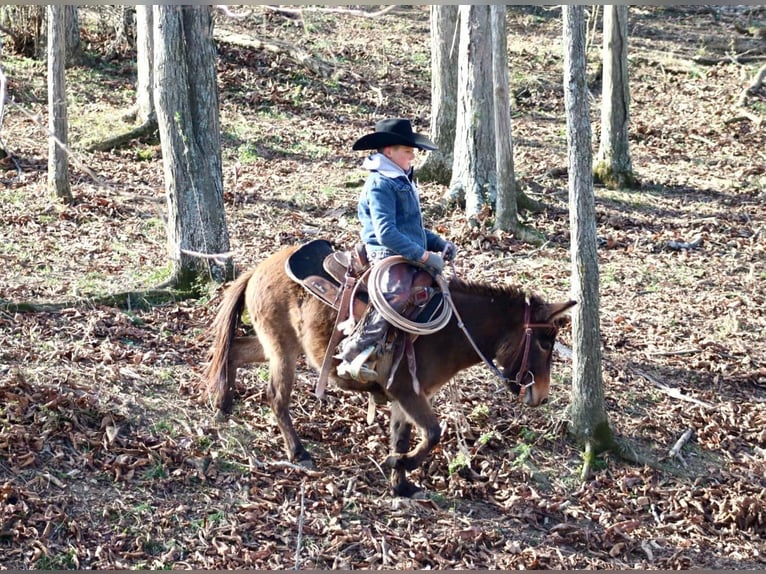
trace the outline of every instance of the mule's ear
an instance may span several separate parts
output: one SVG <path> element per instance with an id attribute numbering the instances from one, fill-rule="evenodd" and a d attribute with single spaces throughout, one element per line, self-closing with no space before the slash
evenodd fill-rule
<path id="1" fill-rule="evenodd" d="M 546 304 L 543 309 L 546 322 L 553 323 L 563 318 L 563 317 L 573 306 L 577 304 L 576 301 L 571 300 L 564 303 Z"/>

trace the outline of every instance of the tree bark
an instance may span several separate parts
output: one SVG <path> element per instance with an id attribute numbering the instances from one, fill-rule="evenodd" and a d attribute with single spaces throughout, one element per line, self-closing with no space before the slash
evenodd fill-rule
<path id="1" fill-rule="evenodd" d="M 79 22 L 77 5 L 64 5 L 64 11 L 66 55 L 66 66 L 69 67 L 77 64 L 81 61 L 82 55 L 80 40 Z"/>
<path id="2" fill-rule="evenodd" d="M 468 219 L 475 221 L 486 206 L 493 207 L 496 196 L 494 113 L 492 82 L 492 60 L 489 18 L 490 9 L 489 5 L 461 5 L 459 9 L 460 25 L 460 42 L 458 62 L 458 100 L 453 171 L 447 198 L 449 202 L 465 202 L 465 212 Z"/>
<path id="3" fill-rule="evenodd" d="M 633 172 L 629 147 L 629 109 L 630 103 L 628 61 L 628 5 L 605 5 L 603 20 L 603 83 L 601 117 L 601 131 L 600 146 L 594 170 L 595 178 L 611 188 L 633 188 L 638 186 L 638 182 Z"/>
<path id="4" fill-rule="evenodd" d="M 14 51 L 31 58 L 40 58 L 44 55 L 42 50 L 44 34 L 43 25 L 45 18 L 46 7 L 41 5 L 22 6 L 18 5 L 5 5 L 0 7 L 0 24 L 11 37 L 14 45 Z"/>
<path id="5" fill-rule="evenodd" d="M 431 66 L 431 124 L 430 133 L 432 141 L 440 148 L 429 153 L 423 163 L 417 170 L 419 180 L 436 182 L 445 185 L 449 184 L 452 176 L 453 150 L 455 142 L 457 85 L 458 23 L 458 5 L 432 5 L 430 10 Z"/>
<path id="6" fill-rule="evenodd" d="M 136 39 L 137 61 L 137 82 L 136 86 L 138 114 L 139 123 L 156 122 L 156 113 L 154 104 L 153 83 L 154 40 L 153 33 L 153 11 L 150 5 L 136 5 Z"/>
<path id="7" fill-rule="evenodd" d="M 229 239 L 225 218 L 219 116 L 215 64 L 215 50 L 212 34 L 212 20 L 209 6 L 186 6 L 154 5 L 153 10 L 155 58 L 154 81 L 155 104 L 158 119 L 165 177 L 168 211 L 168 233 L 169 255 L 175 268 L 171 282 L 180 288 L 188 288 L 208 281 L 223 282 L 233 277 L 233 265 L 230 257 L 200 257 L 193 253 L 209 255 L 229 253 Z"/>
<path id="8" fill-rule="evenodd" d="M 65 38 L 64 7 L 59 5 L 49 5 L 47 9 L 48 13 L 48 124 L 50 133 L 48 151 L 48 191 L 59 199 L 67 203 L 72 201 L 72 196 L 69 177 L 69 169 L 68 158 L 65 147 L 68 140 L 68 127 L 65 72 Z"/>
<path id="9" fill-rule="evenodd" d="M 497 186 L 496 214 L 495 227 L 508 232 L 519 227 L 516 196 L 517 188 L 514 169 L 512 131 L 509 90 L 506 30 L 506 5 L 491 5 L 491 26 L 494 96 L 494 115 Z"/>
<path id="10" fill-rule="evenodd" d="M 592 176 L 591 131 L 586 80 L 585 32 L 584 6 L 566 5 L 563 10 L 564 70 L 564 84 L 569 166 L 569 201 L 571 236 L 572 298 L 579 303 L 572 310 L 573 359 L 573 374 L 570 413 L 573 433 L 586 444 L 586 453 L 595 455 L 614 446 L 605 406 L 602 377 L 602 358 L 599 316 L 599 283 L 596 232 L 595 203 Z"/>

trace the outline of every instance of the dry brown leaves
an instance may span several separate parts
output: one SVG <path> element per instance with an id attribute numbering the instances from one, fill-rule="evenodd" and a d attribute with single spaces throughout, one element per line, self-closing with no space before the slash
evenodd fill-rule
<path id="1" fill-rule="evenodd" d="M 263 369 L 242 372 L 238 407 L 230 420 L 219 423 L 197 387 L 206 349 L 204 334 L 218 298 L 125 312 L 99 306 L 68 308 L 59 313 L 0 313 L 0 564 L 10 568 L 228 568 L 257 569 L 313 568 L 398 569 L 763 568 L 766 531 L 766 323 L 764 283 L 764 134 L 748 122 L 725 123 L 726 111 L 739 93 L 745 70 L 733 62 L 691 70 L 683 52 L 702 45 L 722 56 L 745 47 L 728 33 L 731 16 L 638 7 L 631 11 L 634 57 L 631 80 L 634 164 L 645 185 L 639 192 L 597 191 L 605 391 L 611 424 L 636 450 L 660 463 L 660 468 L 630 464 L 606 454 L 592 481 L 579 483 L 580 451 L 566 435 L 568 362 L 557 357 L 551 404 L 536 410 L 519 410 L 513 398 L 480 367 L 457 378 L 457 404 L 446 391 L 435 402 L 445 424 L 444 439 L 424 468 L 413 475 L 429 495 L 421 500 L 391 499 L 381 462 L 387 454 L 387 408 L 380 408 L 372 425 L 365 423 L 366 399 L 332 390 L 321 404 L 311 395 L 316 376 L 300 363 L 293 407 L 296 427 L 320 466 L 311 472 L 285 462 L 278 432 L 265 405 Z M 272 15 L 255 28 L 329 58 L 340 57 L 347 72 L 337 84 L 320 82 L 288 60 L 222 46 L 220 74 L 227 210 L 237 264 L 244 269 L 280 247 L 321 235 L 349 245 L 357 235 L 353 204 L 362 173 L 347 143 L 370 127 L 372 115 L 416 117 L 424 129 L 428 114 L 427 7 L 399 8 L 375 21 L 311 15 L 303 28 Z M 166 262 L 162 221 L 162 170 L 155 142 L 135 143 L 150 159 L 137 162 L 135 148 L 87 157 L 87 162 L 105 181 L 76 180 L 77 205 L 62 209 L 44 198 L 44 143 L 25 119 L 9 114 L 5 126 L 25 173 L 3 190 L 1 298 L 16 301 L 63 301 L 95 292 L 148 287 Z M 516 167 L 522 185 L 549 209 L 528 219 L 550 242 L 536 249 L 486 227 L 471 228 L 460 215 L 436 206 L 443 189 L 429 184 L 421 187 L 427 216 L 461 248 L 457 272 L 471 279 L 517 282 L 556 300 L 567 294 L 569 282 L 566 182 L 545 175 L 565 162 L 558 22 L 553 11 L 518 6 L 511 9 Z M 404 56 L 391 31 L 406 39 L 413 60 L 394 66 Z M 672 459 L 667 453 L 690 428 L 689 439 Z M 658 50 L 677 57 L 660 60 Z"/>

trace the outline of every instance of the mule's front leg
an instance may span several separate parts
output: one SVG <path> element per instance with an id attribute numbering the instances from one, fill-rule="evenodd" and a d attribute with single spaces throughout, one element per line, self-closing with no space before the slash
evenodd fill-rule
<path id="1" fill-rule="evenodd" d="M 390 445 L 392 453 L 403 454 L 408 451 L 411 437 L 412 425 L 409 421 L 399 405 L 397 401 L 391 404 L 390 439 Z M 393 467 L 391 471 L 391 484 L 394 496 L 411 497 L 420 490 L 415 484 L 406 479 L 406 469 Z"/>
<path id="2" fill-rule="evenodd" d="M 421 490 L 406 478 L 406 472 L 411 471 L 419 467 L 433 448 L 438 444 L 441 434 L 441 430 L 438 419 L 432 409 L 428 400 L 424 396 L 409 396 L 405 406 L 398 402 L 392 403 L 391 416 L 391 446 L 394 453 L 387 458 L 386 463 L 392 467 L 391 480 L 394 495 L 409 497 Z M 422 439 L 412 451 L 408 452 L 412 422 L 417 426 L 422 435 Z"/>

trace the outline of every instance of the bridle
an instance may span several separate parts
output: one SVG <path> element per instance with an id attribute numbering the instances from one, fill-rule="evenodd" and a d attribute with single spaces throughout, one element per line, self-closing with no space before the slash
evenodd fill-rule
<path id="1" fill-rule="evenodd" d="M 450 306 L 460 328 L 478 356 L 482 359 L 487 366 L 506 386 L 511 387 L 515 384 L 519 388 L 518 401 L 522 402 L 526 390 L 535 384 L 534 373 L 528 369 L 528 363 L 533 329 L 538 328 L 555 329 L 555 325 L 551 323 L 531 323 L 531 305 L 528 298 L 525 302 L 524 325 L 524 333 L 521 341 L 513 357 L 513 363 L 524 348 L 521 363 L 515 379 L 510 379 L 496 366 L 492 360 L 482 353 L 468 331 L 452 299 L 446 279 L 439 273 L 436 278 L 443 295 Z M 523 381 L 527 375 L 531 375 L 532 381 L 524 385 Z"/>
<path id="2" fill-rule="evenodd" d="M 532 329 L 537 328 L 556 329 L 552 323 L 531 323 L 531 306 L 528 299 L 525 303 L 524 332 L 522 337 L 522 341 L 514 357 L 514 362 L 523 345 L 523 354 L 521 364 L 516 376 L 515 383 L 520 387 L 519 396 L 519 400 L 522 401 L 525 390 L 535 384 L 534 373 L 528 369 L 528 363 L 530 347 L 532 339 Z M 527 374 L 531 375 L 531 382 L 526 384 L 522 381 L 526 378 Z"/>

